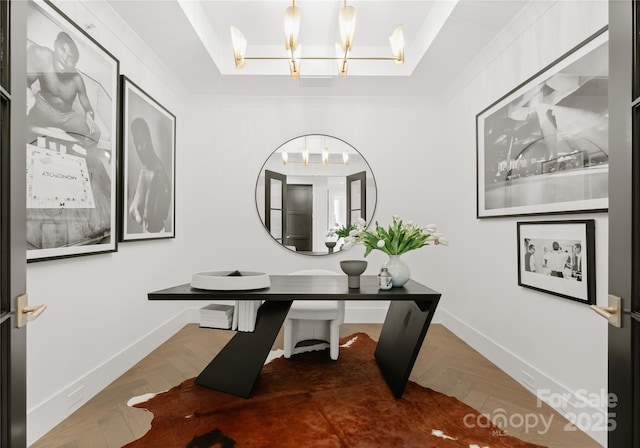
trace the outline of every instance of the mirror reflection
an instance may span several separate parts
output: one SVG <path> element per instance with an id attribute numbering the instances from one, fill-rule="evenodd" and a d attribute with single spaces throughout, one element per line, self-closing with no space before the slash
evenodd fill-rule
<path id="1" fill-rule="evenodd" d="M 343 236 L 355 220 L 360 217 L 369 223 L 375 210 L 377 197 L 375 180 L 371 169 L 367 162 L 357 150 L 343 140 L 323 134 L 311 134 L 294 138 L 284 143 L 273 152 L 262 166 L 256 185 L 256 205 L 263 224 L 275 241 L 290 250 L 308 255 L 325 255 L 343 250 Z"/>

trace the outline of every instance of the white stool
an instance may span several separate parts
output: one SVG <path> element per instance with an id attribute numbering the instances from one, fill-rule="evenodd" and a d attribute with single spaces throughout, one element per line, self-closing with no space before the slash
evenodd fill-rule
<path id="1" fill-rule="evenodd" d="M 311 300 L 307 301 L 293 301 L 284 324 L 284 357 L 289 358 L 293 354 L 330 348 L 330 357 L 334 360 L 338 360 L 339 350 L 339 333 L 340 325 L 344 322 L 345 304 L 344 300 Z M 295 272 L 289 275 L 340 275 L 336 272 L 325 270 L 304 270 Z M 295 346 L 304 341 L 310 341 L 308 345 Z"/>

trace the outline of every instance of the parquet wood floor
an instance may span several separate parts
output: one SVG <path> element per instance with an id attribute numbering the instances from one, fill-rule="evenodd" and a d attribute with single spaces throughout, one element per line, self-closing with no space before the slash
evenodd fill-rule
<path id="1" fill-rule="evenodd" d="M 131 397 L 166 390 L 199 373 L 234 334 L 230 331 L 202 329 L 196 324 L 189 324 L 32 445 L 31 448 L 118 448 L 140 437 L 149 429 L 152 416 L 147 411 L 128 407 L 127 402 Z M 500 370 L 443 326 L 434 323 L 430 328 L 411 375 L 411 380 L 421 385 L 455 397 L 482 413 L 492 417 L 502 415 L 542 416 L 547 421 L 552 420 L 549 429 L 545 432 L 542 424 L 527 430 L 517 419 L 513 419 L 514 426 L 504 428 L 508 433 L 524 440 L 553 448 L 597 448 L 601 446 L 583 432 L 569 424 L 565 418 L 546 405 L 538 406 L 535 395 Z M 344 324 L 341 328 L 341 336 L 364 331 L 377 341 L 381 328 L 381 324 Z M 273 348 L 283 348 L 282 331 Z"/>

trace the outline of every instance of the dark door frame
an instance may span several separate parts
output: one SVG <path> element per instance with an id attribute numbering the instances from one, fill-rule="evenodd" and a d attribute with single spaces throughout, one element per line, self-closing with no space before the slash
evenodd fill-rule
<path id="1" fill-rule="evenodd" d="M 271 215 L 272 210 L 279 210 L 281 214 L 281 219 L 280 238 L 274 238 L 283 245 L 286 245 L 286 235 L 287 229 L 286 222 L 287 178 L 284 174 L 265 169 L 265 198 L 264 202 L 265 206 L 265 226 L 273 238 Z M 280 208 L 273 208 L 271 202 L 271 180 L 277 180 L 281 182 L 281 201 Z"/>
<path id="2" fill-rule="evenodd" d="M 8 26 L 9 34 L 9 61 L 10 69 L 9 85 L 5 86 L 6 104 L 2 113 L 9 113 L 9 129 L 2 128 L 3 138 L 7 130 L 9 134 L 8 141 L 3 141 L 0 153 L 0 208 L 0 234 L 2 251 L 0 255 L 0 274 L 2 281 L 1 291 L 3 304 L 12 316 L 2 326 L 2 357 L 1 414 L 2 432 L 0 436 L 0 446 L 10 448 L 23 448 L 27 446 L 26 426 L 26 328 L 18 329 L 16 323 L 16 298 L 26 291 L 26 152 L 25 147 L 26 125 L 26 18 L 27 2 L 13 0 L 9 4 L 9 20 L 2 25 Z"/>
<path id="3" fill-rule="evenodd" d="M 621 328 L 608 326 L 608 392 L 614 399 L 609 402 L 609 420 L 608 447 L 640 447 L 638 402 L 639 398 L 639 324 L 630 313 L 638 310 L 640 259 L 639 231 L 634 232 L 640 224 L 640 197 L 637 192 L 640 185 L 634 178 L 640 176 L 640 135 L 638 131 L 640 123 L 640 104 L 637 79 L 638 71 L 633 69 L 640 61 L 633 57 L 638 37 L 634 15 L 638 0 L 617 0 L 609 2 L 609 145 L 610 149 L 609 172 L 609 293 L 621 297 L 623 310 Z"/>

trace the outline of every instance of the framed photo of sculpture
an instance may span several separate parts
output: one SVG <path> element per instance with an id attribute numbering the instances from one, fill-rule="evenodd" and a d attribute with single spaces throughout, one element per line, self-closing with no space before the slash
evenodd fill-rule
<path id="1" fill-rule="evenodd" d="M 27 262 L 115 251 L 117 247 L 117 217 L 118 125 L 119 61 L 51 3 L 40 1 L 29 1 L 27 21 L 27 134 L 26 138 L 27 182 Z"/>
<path id="2" fill-rule="evenodd" d="M 595 304 L 595 220 L 568 220 L 561 221 L 517 222 L 518 258 L 518 285 L 587 304 Z"/>
<path id="3" fill-rule="evenodd" d="M 169 238 L 175 237 L 175 167 L 176 117 L 164 107 L 124 75 L 121 80 L 122 96 L 122 161 L 123 165 L 122 188 L 121 223 L 122 229 L 120 233 L 121 241 Z"/>
<path id="4" fill-rule="evenodd" d="M 595 212 L 608 210 L 608 30 L 604 28 L 479 113 L 476 118 L 477 162 L 477 218 L 575 212 Z"/>

